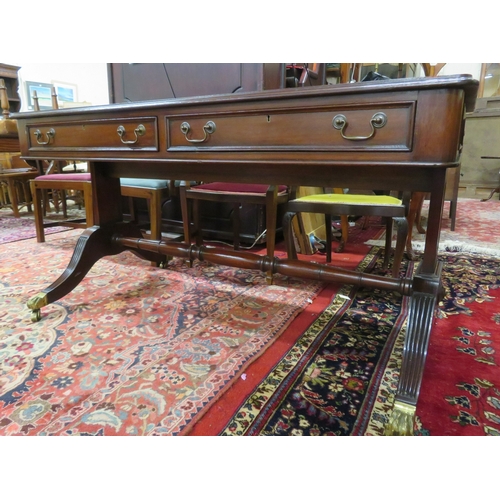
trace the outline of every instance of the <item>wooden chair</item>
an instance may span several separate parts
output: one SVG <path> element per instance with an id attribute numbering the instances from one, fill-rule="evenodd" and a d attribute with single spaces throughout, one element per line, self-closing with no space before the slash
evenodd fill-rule
<path id="1" fill-rule="evenodd" d="M 70 172 L 68 173 L 52 173 L 40 175 L 31 181 L 32 194 L 34 206 L 37 242 L 45 242 L 44 228 L 58 225 L 77 228 L 82 227 L 90 227 L 94 224 L 91 177 L 90 173 Z M 170 181 L 166 180 L 122 178 L 120 180 L 122 196 L 146 199 L 148 203 L 150 226 L 149 238 L 155 240 L 161 240 L 161 200 L 168 195 Z M 67 219 L 66 191 L 82 191 L 86 215 L 85 219 L 64 220 L 44 223 L 43 219 L 49 200 L 46 194 L 49 190 L 59 193 L 58 200 L 62 206 L 63 218 Z M 52 108 L 58 109 L 57 96 L 52 88 Z M 33 97 L 35 111 L 39 109 L 36 92 Z M 135 211 L 131 210 L 132 219 L 135 219 Z M 52 169 L 56 166 L 51 163 L 48 168 Z M 160 264 L 152 261 L 153 265 Z"/>
<path id="2" fill-rule="evenodd" d="M 94 225 L 92 202 L 92 192 L 91 177 L 89 173 L 83 173 L 71 174 L 65 173 L 63 174 L 51 174 L 36 177 L 32 182 L 33 199 L 35 207 L 35 218 L 37 237 L 37 242 L 45 242 L 44 228 L 58 225 L 72 227 L 89 227 Z M 161 240 L 161 200 L 168 195 L 168 190 L 169 181 L 165 180 L 133 179 L 120 179 L 122 196 L 146 199 L 148 203 L 148 207 L 150 222 L 150 229 L 149 238 L 155 240 Z M 86 219 L 66 220 L 44 223 L 43 218 L 42 195 L 41 191 L 48 188 L 57 189 L 62 191 L 69 190 L 83 191 Z M 66 196 L 62 196 L 63 217 L 67 218 Z M 132 209 L 131 219 L 135 219 L 135 213 Z"/>
<path id="3" fill-rule="evenodd" d="M 92 205 L 92 187 L 90 174 L 49 174 L 35 177 L 31 182 L 31 188 L 34 207 L 35 222 L 37 242 L 41 243 L 45 241 L 45 236 L 44 229 L 48 227 L 59 226 L 78 228 L 90 227 L 94 225 L 94 221 Z M 77 219 L 67 220 L 67 212 L 66 197 L 62 195 L 61 200 L 64 220 L 47 222 L 44 223 L 44 214 L 46 213 L 45 204 L 48 198 L 43 196 L 45 191 L 54 189 L 62 192 L 66 190 L 77 190 L 83 192 L 86 217 Z M 45 203 L 41 202 L 45 199 Z"/>
<path id="4" fill-rule="evenodd" d="M 4 80 L 0 78 L 0 105 L 2 113 L 0 117 L 0 206 L 11 208 L 15 218 L 20 217 L 20 209 L 26 207 L 29 213 L 31 211 L 32 201 L 29 186 L 29 181 L 37 175 L 37 171 L 20 159 L 20 148 L 18 135 L 17 122 L 10 118 L 10 106 L 7 91 Z"/>
<path id="5" fill-rule="evenodd" d="M 393 278 L 398 276 L 405 248 L 408 231 L 406 195 L 404 201 L 393 196 L 377 195 L 364 195 L 337 193 L 324 193 L 297 198 L 288 201 L 287 211 L 284 216 L 283 227 L 286 247 L 289 258 L 298 258 L 292 235 L 292 220 L 295 215 L 301 213 L 319 213 L 325 215 L 326 237 L 326 262 L 331 263 L 332 235 L 331 227 L 333 215 L 344 217 L 344 222 L 349 215 L 356 216 L 380 216 L 386 219 L 386 241 L 383 268 L 387 269 L 392 249 L 392 233 L 393 221 L 397 226 L 397 239 L 392 270 Z M 344 224 L 342 232 L 342 239 L 340 244 L 343 250 L 343 244 L 347 239 L 346 228 Z"/>
<path id="6" fill-rule="evenodd" d="M 197 245 L 203 245 L 202 229 L 200 224 L 199 201 L 224 202 L 233 204 L 233 245 L 235 250 L 240 249 L 240 221 L 239 212 L 242 204 L 246 203 L 266 206 L 266 242 L 267 256 L 273 259 L 275 250 L 277 209 L 278 205 L 286 203 L 289 197 L 287 186 L 281 185 L 244 184 L 238 183 L 215 182 L 193 186 L 180 186 L 180 198 L 185 242 L 190 244 L 194 236 Z M 267 283 L 272 284 L 272 272 L 268 271 L 267 278 Z M 188 264 L 192 266 L 192 259 Z"/>

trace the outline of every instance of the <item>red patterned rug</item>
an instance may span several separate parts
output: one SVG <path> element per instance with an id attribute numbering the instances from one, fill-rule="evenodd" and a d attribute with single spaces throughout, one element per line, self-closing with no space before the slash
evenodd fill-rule
<path id="1" fill-rule="evenodd" d="M 311 436 L 348 435 L 382 435 L 391 413 L 398 381 L 405 330 L 408 303 L 397 295 L 344 287 L 321 313 L 317 320 L 287 347 L 277 343 L 249 368 L 247 376 L 254 384 L 238 381 L 207 413 L 192 431 L 192 435 L 307 435 Z M 433 330 L 423 382 L 417 409 L 415 435 L 500 435 L 500 290 L 499 259 L 458 254 L 445 256 L 443 281 L 446 292 Z M 373 273 L 380 273 L 380 255 L 373 250 L 361 265 Z M 408 273 L 413 272 L 414 263 L 410 263 Z"/>
<path id="2" fill-rule="evenodd" d="M 76 236 L 51 235 L 45 244 L 28 241 L 4 245 L 0 264 L 0 434 L 6 435 L 173 435 L 181 433 L 191 420 L 235 378 L 242 373 L 250 361 L 272 344 L 321 289 L 321 284 L 277 276 L 274 285 L 267 286 L 263 273 L 209 265 L 201 263 L 189 270 L 180 259 L 174 259 L 167 270 L 151 267 L 128 252 L 100 260 L 77 288 L 61 300 L 44 308 L 41 322 L 31 323 L 26 300 L 56 279 L 68 262 L 76 241 Z"/>
<path id="3" fill-rule="evenodd" d="M 29 239 L 36 238 L 36 233 L 34 221 L 34 216 L 32 212 L 27 212 L 26 208 L 21 209 L 21 217 L 15 218 L 11 210 L 6 208 L 0 208 L 0 244 Z M 68 219 L 85 218 L 85 209 L 80 209 L 74 205 L 69 205 L 67 214 Z M 46 235 L 70 230 L 71 228 L 60 226 L 48 227 L 44 230 Z M 63 220 L 62 213 L 48 213 L 43 222 L 51 222 Z"/>
<path id="4" fill-rule="evenodd" d="M 36 233 L 33 220 L 29 218 L 21 218 L 17 219 L 8 217 L 0 217 L 0 244 L 29 239 L 36 237 Z M 69 228 L 58 226 L 44 229 L 46 234 L 50 234 L 69 230 Z"/>
<path id="5" fill-rule="evenodd" d="M 455 230 L 451 231 L 451 220 L 449 216 L 449 203 L 445 201 L 440 238 L 439 249 L 440 253 L 451 252 L 459 252 L 474 253 L 480 255 L 487 255 L 500 256 L 500 231 L 496 229 L 500 227 L 500 201 L 493 199 L 487 202 L 474 199 L 458 198 Z M 413 248 L 417 251 L 423 251 L 425 238 L 425 234 L 419 234 L 415 228 L 413 234 Z M 422 222 L 425 229 L 427 221 L 429 201 L 425 201 L 423 206 L 422 213 Z M 366 244 L 381 246 L 386 245 L 384 240 L 368 240 Z"/>

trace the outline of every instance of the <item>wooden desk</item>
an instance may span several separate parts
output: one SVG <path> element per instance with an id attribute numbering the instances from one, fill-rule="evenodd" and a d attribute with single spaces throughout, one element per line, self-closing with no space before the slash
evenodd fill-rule
<path id="1" fill-rule="evenodd" d="M 86 230 L 79 239 L 70 263 L 59 279 L 27 302 L 37 321 L 42 307 L 59 299 L 74 289 L 99 258 L 129 250 L 148 260 L 155 260 L 158 253 L 187 259 L 196 258 L 219 264 L 274 272 L 305 279 L 319 279 L 395 291 L 410 297 L 410 310 L 400 378 L 393 416 L 386 433 L 411 434 L 435 307 L 441 293 L 441 265 L 437 258 L 446 169 L 458 165 L 463 132 L 464 112 L 474 106 L 478 83 L 466 74 L 459 76 L 372 82 L 135 103 L 16 114 L 23 157 L 29 161 L 48 158 L 64 160 L 75 159 L 89 162 L 92 176 L 96 225 Z M 182 243 L 144 240 L 135 225 L 122 223 L 119 176 L 134 177 L 320 186 L 347 185 L 352 188 L 427 192 L 431 194 L 425 252 L 414 279 L 383 277 L 321 265 L 254 255 L 247 253 L 191 246 Z"/>

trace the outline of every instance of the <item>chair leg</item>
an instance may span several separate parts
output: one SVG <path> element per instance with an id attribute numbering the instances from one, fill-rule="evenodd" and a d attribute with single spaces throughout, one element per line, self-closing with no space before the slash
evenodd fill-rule
<path id="1" fill-rule="evenodd" d="M 63 218 L 66 219 L 68 218 L 67 211 L 67 194 L 65 190 L 61 190 L 60 192 L 61 198 L 61 203 L 63 214 Z"/>
<path id="2" fill-rule="evenodd" d="M 179 189 L 180 202 L 181 206 L 181 211 L 183 224 L 184 236 L 184 240 L 186 244 L 191 245 L 192 240 L 191 225 L 192 206 L 188 201 L 186 191 L 186 186 L 181 186 Z M 193 259 L 189 259 L 188 264 L 189 268 L 193 266 Z"/>
<path id="3" fill-rule="evenodd" d="M 385 271 L 388 267 L 390 258 L 392 251 L 392 236 L 393 222 L 393 218 L 387 216 L 386 221 L 386 229 L 385 242 L 384 259 L 383 268 Z"/>
<path id="4" fill-rule="evenodd" d="M 86 224 L 88 228 L 94 225 L 94 214 L 93 205 L 92 190 L 92 186 L 90 182 L 87 186 L 84 186 L 83 191 L 85 208 L 86 220 Z"/>
<path id="5" fill-rule="evenodd" d="M 326 243 L 326 261 L 327 263 L 331 263 L 332 257 L 332 218 L 331 214 L 325 214 L 325 221 Z"/>
<path id="6" fill-rule="evenodd" d="M 241 207 L 240 203 L 233 203 L 233 220 L 232 224 L 233 232 L 233 248 L 236 250 L 240 250 L 240 213 Z"/>
<path id="7" fill-rule="evenodd" d="M 394 217 L 393 219 L 396 224 L 397 230 L 397 235 L 396 246 L 394 254 L 392 273 L 392 277 L 396 278 L 398 277 L 402 261 L 404 255 L 405 247 L 408 235 L 408 231 L 409 227 L 407 217 Z"/>
<path id="8" fill-rule="evenodd" d="M 162 192 L 161 190 L 152 190 L 151 195 L 149 202 L 150 233 L 150 240 L 161 241 L 161 216 L 160 212 Z M 161 265 L 169 259 L 167 257 L 163 257 L 156 261 L 151 261 L 151 265 L 155 267 L 163 266 Z"/>
<path id="9" fill-rule="evenodd" d="M 349 225 L 348 216 L 342 214 L 341 219 L 341 240 L 338 246 L 335 250 L 336 253 L 342 253 L 348 240 Z"/>
<path id="10" fill-rule="evenodd" d="M 292 226 L 292 222 L 293 218 L 297 215 L 295 212 L 286 212 L 283 217 L 282 225 L 283 227 L 283 232 L 285 243 L 286 250 L 288 259 L 297 259 L 297 254 L 293 238 Z"/>
<path id="11" fill-rule="evenodd" d="M 182 185 L 179 189 L 181 210 L 182 220 L 183 224 L 184 240 L 187 244 L 191 244 L 190 219 L 190 213 L 186 193 L 186 187 Z"/>
<path id="12" fill-rule="evenodd" d="M 451 221 L 451 225 L 450 229 L 451 231 L 455 231 L 456 216 L 457 208 L 457 201 L 456 199 L 450 201 L 450 209 L 449 214 Z"/>
<path id="13" fill-rule="evenodd" d="M 161 190 L 153 190 L 152 195 L 149 206 L 150 218 L 150 236 L 152 240 L 161 240 L 161 218 L 160 214 L 161 198 Z"/>
<path id="14" fill-rule="evenodd" d="M 274 259 L 276 236 L 277 205 L 277 186 L 269 186 L 266 195 L 266 243 L 267 255 L 270 260 Z M 272 270 L 268 270 L 266 278 L 267 284 L 271 285 L 273 282 L 273 274 Z"/>
<path id="15" fill-rule="evenodd" d="M 35 225 L 37 241 L 39 243 L 45 242 L 44 230 L 43 223 L 43 213 L 42 204 L 43 190 L 37 188 L 34 183 L 31 184 L 32 192 L 32 197 L 34 209 L 35 221 Z"/>

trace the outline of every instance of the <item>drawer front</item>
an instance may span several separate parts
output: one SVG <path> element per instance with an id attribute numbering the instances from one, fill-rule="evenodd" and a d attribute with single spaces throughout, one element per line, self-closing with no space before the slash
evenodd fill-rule
<path id="1" fill-rule="evenodd" d="M 27 127 L 28 145 L 31 152 L 39 151 L 68 152 L 103 151 L 158 151 L 158 130 L 156 117 L 141 117 L 137 118 L 98 120 L 91 120 L 60 123 L 56 122 L 46 123 L 36 123 Z"/>
<path id="2" fill-rule="evenodd" d="M 184 116 L 169 117 L 166 124 L 167 136 L 167 150 L 172 152 L 181 151 L 197 151 L 204 149 L 227 151 L 244 151 L 250 148 L 254 151 L 348 151 L 352 150 L 375 151 L 411 151 L 414 125 L 415 101 L 380 103 L 375 106 L 367 105 L 360 106 L 355 104 L 333 107 L 312 109 L 278 110 L 259 114 L 254 112 L 231 114 Z"/>

